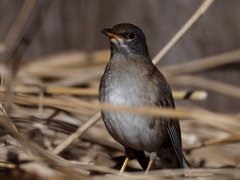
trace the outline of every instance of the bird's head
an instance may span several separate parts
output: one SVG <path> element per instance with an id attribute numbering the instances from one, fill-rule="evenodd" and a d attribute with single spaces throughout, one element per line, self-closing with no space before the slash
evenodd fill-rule
<path id="1" fill-rule="evenodd" d="M 145 56 L 149 57 L 148 49 L 147 46 L 145 36 L 141 29 L 134 25 L 127 23 L 123 23 L 121 24 L 116 25 L 112 28 L 107 28 L 102 30 L 101 32 L 106 35 L 110 38 L 111 48 L 111 56 L 112 56 L 119 53 L 124 56 L 130 58 L 145 57 Z"/>

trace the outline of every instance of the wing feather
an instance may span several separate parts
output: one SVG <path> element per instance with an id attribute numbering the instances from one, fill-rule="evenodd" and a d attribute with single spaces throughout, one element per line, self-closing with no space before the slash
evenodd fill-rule
<path id="1" fill-rule="evenodd" d="M 184 156 L 182 152 L 182 148 L 181 133 L 180 127 L 178 119 L 167 118 L 163 118 L 169 137 L 173 146 L 174 151 L 176 155 L 181 166 L 182 167 L 184 167 L 184 163 L 186 162 L 182 162 L 185 160 Z M 175 106 L 171 90 L 163 75 L 158 71 L 157 76 L 155 79 L 158 81 L 159 91 L 159 97 L 157 101 L 157 105 L 162 108 L 164 107 L 168 107 L 175 108 Z"/>

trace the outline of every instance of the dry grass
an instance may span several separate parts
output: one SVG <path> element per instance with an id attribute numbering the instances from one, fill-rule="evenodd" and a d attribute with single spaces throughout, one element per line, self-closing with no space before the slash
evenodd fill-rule
<path id="1" fill-rule="evenodd" d="M 230 179 L 239 178 L 239 151 L 240 145 L 234 142 L 240 141 L 240 114 L 222 114 L 195 107 L 190 109 L 178 106 L 177 110 L 169 109 L 159 109 L 155 107 L 134 107 L 114 106 L 107 104 L 99 104 L 97 96 L 99 82 L 109 57 L 109 51 L 99 51 L 89 55 L 83 52 L 66 52 L 36 60 L 16 68 L 14 74 L 11 68 L 1 65 L 0 110 L 0 137 L 1 141 L 0 152 L 0 170 L 8 172 L 7 176 L 20 176 L 26 179 L 63 179 L 67 178 L 74 179 L 114 179 L 118 173 L 117 167 L 122 164 L 123 148 L 111 138 L 107 132 L 101 119 L 99 110 L 107 110 L 159 116 L 177 117 L 181 118 L 183 145 L 188 161 L 196 168 L 189 170 L 160 170 L 159 159 L 155 164 L 157 170 L 152 170 L 147 178 L 143 176 L 144 171 L 136 171 L 141 169 L 135 160 L 130 161 L 128 172 L 123 173 L 121 179 L 189 179 L 189 175 L 192 179 L 203 178 L 211 179 L 215 178 Z M 239 99 L 240 89 L 221 82 L 211 81 L 198 76 L 194 76 L 189 73 L 204 70 L 239 61 L 240 57 L 239 50 L 192 61 L 183 65 L 163 67 L 162 70 L 171 83 L 195 86 L 202 89 L 210 89 L 214 92 L 224 94 Z M 187 24 L 177 36 L 160 57 L 155 57 L 154 63 L 158 62 L 169 49 L 173 46 L 207 9 L 213 1 L 208 0 L 203 3 L 205 10 L 199 10 Z M 193 100 L 206 100 L 206 91 L 199 91 L 191 96 Z M 174 97 L 180 99 L 185 96 L 187 92 L 173 91 Z M 21 55 L 22 49 L 16 54 L 11 55 L 11 61 L 17 60 Z"/>
<path id="2" fill-rule="evenodd" d="M 105 104 L 99 104 L 97 98 L 97 89 L 101 74 L 95 73 L 93 79 L 86 81 L 82 81 L 90 74 L 83 69 L 92 69 L 102 72 L 109 56 L 109 51 L 95 52 L 93 61 L 89 63 L 84 53 L 74 52 L 63 55 L 55 55 L 43 59 L 32 61 L 19 69 L 12 97 L 13 101 L 10 117 L 4 111 L 4 106 L 7 103 L 5 98 L 7 92 L 3 84 L 0 99 L 2 106 L 1 125 L 10 136 L 6 136 L 2 133 L 2 141 L 6 145 L 1 147 L 6 151 L 10 150 L 18 153 L 21 160 L 30 160 L 34 163 L 42 161 L 42 165 L 34 164 L 37 166 L 50 167 L 51 173 L 56 171 L 61 173 L 54 174 L 59 177 L 64 177 L 66 176 L 98 179 L 104 177 L 98 175 L 86 176 L 91 172 L 103 174 L 107 173 L 116 174 L 117 170 L 112 169 L 119 161 L 112 158 L 124 154 L 122 147 L 113 140 L 108 134 L 100 118 L 99 109 L 105 110 L 120 111 L 131 113 L 148 114 L 156 116 L 163 116 L 180 117 L 182 120 L 182 129 L 184 145 L 184 149 L 191 153 L 187 156 L 189 161 L 196 166 L 205 167 L 212 163 L 212 169 L 213 170 L 194 168 L 190 173 L 192 177 L 196 177 L 200 176 L 205 177 L 220 176 L 218 171 L 214 167 L 222 167 L 229 165 L 235 168 L 223 170 L 225 175 L 229 176 L 236 168 L 239 161 L 233 159 L 237 151 L 229 150 L 227 144 L 231 144 L 236 148 L 240 148 L 238 144 L 232 144 L 240 140 L 239 134 L 240 130 L 239 121 L 239 116 L 235 115 L 214 113 L 204 109 L 196 108 L 189 109 L 182 107 L 178 107 L 177 110 L 167 109 L 160 110 L 156 107 L 136 107 L 132 108 L 128 107 L 113 106 Z M 163 178 L 169 176 L 175 177 L 184 172 L 175 171 L 155 170 L 150 173 L 148 179 Z M 69 77 L 81 77 L 80 81 L 63 88 L 52 86 L 59 82 L 68 81 Z M 137 179 L 142 178 L 142 172 L 137 173 L 125 173 L 124 176 L 130 179 Z M 229 153 L 226 162 L 219 161 L 218 157 L 224 152 Z M 201 151 L 214 153 L 217 157 L 209 157 L 203 156 Z M 173 79 L 177 77 L 166 68 L 167 75 Z M 130 167 L 135 168 L 139 168 L 136 162 L 132 160 Z M 72 86 L 80 86 L 83 84 L 89 88 L 72 88 Z M 218 146 L 222 143 L 226 148 L 220 151 Z M 60 60 L 58 66 L 53 66 L 56 59 Z M 72 72 L 67 76 L 63 76 L 61 72 Z M 232 91 L 231 96 L 237 97 L 236 92 Z M 68 59 L 69 65 L 62 63 Z M 52 73 L 45 74 L 47 68 Z M 102 60 L 97 59 L 99 53 Z M 184 75 L 193 78 L 196 76 L 188 75 Z M 103 176 L 107 179 L 113 176 Z M 224 88 L 229 86 L 222 83 Z M 217 88 L 212 90 L 218 92 Z M 180 92 L 174 91 L 176 95 Z M 110 163 L 105 164 L 105 160 Z M 60 158 L 57 154 L 65 159 Z M 204 160 L 205 164 L 201 165 Z M 206 97 L 200 100 L 205 100 Z M 13 127 L 16 126 L 17 130 Z"/>

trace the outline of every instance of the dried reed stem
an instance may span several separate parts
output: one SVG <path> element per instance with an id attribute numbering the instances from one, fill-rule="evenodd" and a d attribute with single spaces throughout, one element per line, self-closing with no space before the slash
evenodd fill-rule
<path id="1" fill-rule="evenodd" d="M 75 140 L 79 137 L 93 125 L 101 118 L 101 114 L 99 111 L 94 115 L 84 124 L 80 127 L 73 133 L 69 136 L 60 144 L 51 152 L 56 155 L 60 153 Z"/>
<path id="2" fill-rule="evenodd" d="M 94 88 L 72 88 L 50 87 L 46 87 L 45 90 L 46 93 L 54 95 L 61 94 L 73 95 L 92 96 L 98 96 L 98 89 Z M 199 100 L 205 100 L 207 97 L 207 92 L 203 91 L 186 91 L 180 90 L 182 91 L 175 90 L 172 91 L 174 99 L 180 99 Z M 19 93 L 26 93 L 24 94 L 31 93 L 39 93 L 39 89 L 38 87 L 24 86 L 16 86 L 14 92 Z"/>
<path id="3" fill-rule="evenodd" d="M 214 1 L 215 0 L 205 0 L 202 4 L 192 16 L 184 25 L 174 36 L 164 47 L 154 58 L 153 61 L 154 64 L 157 64 L 167 53 L 183 36 L 197 21 L 208 9 L 210 6 Z"/>
<path id="4" fill-rule="evenodd" d="M 25 32 L 23 31 L 26 30 L 26 27 L 30 28 L 30 26 L 29 22 L 36 11 L 37 1 L 35 0 L 26 0 L 24 3 L 24 4 L 13 25 L 9 31 L 4 41 L 4 45 L 6 46 L 6 52 L 4 52 L 5 58 L 11 56 L 13 53 L 17 48 L 20 43 L 21 42 Z"/>
<path id="5" fill-rule="evenodd" d="M 217 139 L 209 140 L 204 142 L 203 145 L 206 146 L 214 145 L 218 144 L 227 143 L 240 141 L 240 135 L 233 135 L 235 136 L 226 137 L 228 138 Z"/>
<path id="6" fill-rule="evenodd" d="M 0 85 L 0 91 L 3 91 L 4 85 L 3 87 L 4 83 L 4 73 L 5 71 L 4 70 L 6 69 L 3 63 L 4 62 L 0 62 L 0 71 L 1 73 L 0 82 L 1 80 Z"/>
<path id="7" fill-rule="evenodd" d="M 43 68 L 54 69 L 62 69 L 80 67 L 78 68 L 89 67 L 99 65 L 106 64 L 108 60 L 110 55 L 110 51 L 108 50 L 100 50 L 102 51 L 97 51 L 92 53 L 90 62 L 87 55 L 85 52 L 78 51 L 59 53 L 61 54 L 56 54 L 39 59 L 33 60 L 28 64 L 21 69 L 24 71 L 34 73 L 35 71 L 39 71 L 39 69 L 45 69 Z"/>
<path id="8" fill-rule="evenodd" d="M 221 144 L 226 143 L 231 143 L 240 141 L 240 135 L 234 135 L 226 138 L 216 139 L 214 139 L 208 140 L 201 143 L 202 144 L 191 146 L 193 147 L 184 148 L 184 150 L 191 150 L 200 148 L 210 146 Z"/>
<path id="9" fill-rule="evenodd" d="M 186 73 L 190 73 L 197 72 L 212 68 L 219 66 L 224 65 L 231 63 L 235 63 L 240 61 L 240 49 L 238 49 L 233 51 L 232 51 L 215 55 L 199 59 L 194 60 L 187 62 L 179 64 L 172 65 L 166 66 L 161 68 L 161 70 L 168 74 L 174 75 Z"/>
<path id="10" fill-rule="evenodd" d="M 185 109 L 177 109 L 177 110 L 165 108 L 166 109 L 159 109 L 159 107 L 130 107 L 115 105 L 103 104 L 93 103 L 77 100 L 79 101 L 71 101 L 66 98 L 62 99 L 51 98 L 47 97 L 43 97 L 42 102 L 43 106 L 57 107 L 61 109 L 61 107 L 66 108 L 71 108 L 76 110 L 76 111 L 80 108 L 94 109 L 99 110 L 107 110 L 111 111 L 131 113 L 135 114 L 148 115 L 163 117 L 172 117 L 187 118 L 192 119 L 199 120 L 207 124 L 231 133 L 239 134 L 240 128 L 239 122 L 239 118 L 233 115 L 229 115 L 219 114 L 200 109 L 193 109 L 189 110 Z M 18 96 L 14 96 L 15 103 L 30 105 L 37 105 L 39 100 L 36 96 L 26 96 L 22 97 Z M 4 100 L 4 94 L 0 92 L 0 100 Z"/>
<path id="11" fill-rule="evenodd" d="M 177 76 L 169 77 L 169 81 L 175 84 L 184 85 L 189 85 L 194 86 L 200 88 L 208 89 L 215 92 L 230 96 L 237 98 L 240 98 L 240 88 L 235 86 L 220 82 L 215 80 L 211 80 L 201 77 L 191 75 L 179 75 L 181 76 Z"/>

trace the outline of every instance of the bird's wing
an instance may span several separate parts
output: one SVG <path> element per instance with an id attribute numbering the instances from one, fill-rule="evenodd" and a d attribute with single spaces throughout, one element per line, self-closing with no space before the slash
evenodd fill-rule
<path id="1" fill-rule="evenodd" d="M 173 146 L 175 152 L 181 166 L 183 167 L 183 156 L 182 152 L 181 137 L 180 127 L 178 119 L 176 117 L 175 119 L 169 118 L 165 117 L 167 118 L 163 118 L 165 124 L 167 129 L 168 134 Z M 174 107 L 172 103 L 174 101 L 170 98 L 169 100 L 169 96 L 163 97 L 164 100 L 162 101 L 161 99 L 161 104 L 159 104 L 163 107 Z"/>
<path id="2" fill-rule="evenodd" d="M 179 122 L 177 118 L 173 119 L 174 118 L 163 118 L 165 125 L 166 125 L 168 134 L 173 146 L 175 152 L 180 164 L 183 168 L 183 161 L 184 157 L 182 153 L 182 149 L 181 134 Z M 157 77 L 155 78 L 158 82 L 159 90 L 159 97 L 157 103 L 158 106 L 161 107 L 168 107 L 175 108 L 174 101 L 172 95 L 171 90 L 163 75 L 161 73 L 157 73 Z"/>

